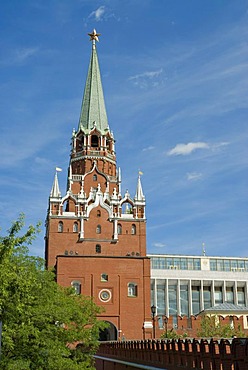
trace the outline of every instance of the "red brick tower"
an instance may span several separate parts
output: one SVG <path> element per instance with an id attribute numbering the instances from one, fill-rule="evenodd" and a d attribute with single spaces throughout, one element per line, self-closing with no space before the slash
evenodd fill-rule
<path id="1" fill-rule="evenodd" d="M 57 171 L 49 199 L 49 206 L 46 227 L 46 261 L 48 267 L 56 266 L 57 282 L 64 286 L 74 286 L 77 293 L 92 296 L 97 304 L 104 307 L 104 311 L 98 318 L 110 322 L 110 328 L 102 335 L 102 339 L 111 340 L 123 337 L 130 339 L 149 338 L 151 334 L 150 299 L 150 262 L 146 254 L 146 232 L 145 201 L 139 176 L 135 195 L 133 200 L 127 190 L 123 198 L 121 194 L 121 171 L 116 169 L 115 143 L 113 134 L 109 128 L 105 106 L 95 42 L 99 35 L 95 30 L 90 35 L 92 42 L 92 53 L 85 88 L 78 129 L 73 131 L 71 151 L 66 195 L 62 197 L 59 188 Z"/>

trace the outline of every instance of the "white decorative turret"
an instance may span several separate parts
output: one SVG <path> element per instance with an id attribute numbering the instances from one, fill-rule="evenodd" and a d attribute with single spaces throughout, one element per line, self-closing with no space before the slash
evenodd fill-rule
<path id="1" fill-rule="evenodd" d="M 137 185 L 135 197 L 134 198 L 135 202 L 140 202 L 144 203 L 145 201 L 145 197 L 143 193 L 141 182 L 141 178 L 140 173 L 139 173 Z"/>
<path id="2" fill-rule="evenodd" d="M 58 176 L 57 177 L 57 172 L 56 170 L 54 180 L 51 191 L 50 196 L 52 198 L 59 198 L 61 195 L 59 187 Z"/>

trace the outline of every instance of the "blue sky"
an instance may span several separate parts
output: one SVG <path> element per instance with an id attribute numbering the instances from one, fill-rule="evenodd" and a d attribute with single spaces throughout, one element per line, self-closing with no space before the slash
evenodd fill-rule
<path id="1" fill-rule="evenodd" d="M 147 249 L 149 253 L 201 254 L 204 241 L 207 255 L 247 256 L 248 227 L 247 181 L 248 153 L 248 93 L 248 1 L 214 0 L 163 0 L 90 1 L 82 0 L 1 0 L 0 5 L 1 44 L 0 51 L 0 94 L 1 116 L 0 155 L 0 206 L 2 235 L 20 212 L 25 212 L 27 224 L 45 220 L 49 196 L 56 166 L 64 169 L 59 175 L 60 189 L 65 192 L 72 129 L 77 127 L 91 48 L 87 33 L 95 29 L 102 35 L 97 46 L 109 123 L 116 140 L 117 161 L 122 170 L 123 188 L 134 196 L 139 168 L 143 172 L 142 183 L 147 202 Z M 43 256 L 44 252 L 44 228 L 31 248 L 31 254 Z"/>

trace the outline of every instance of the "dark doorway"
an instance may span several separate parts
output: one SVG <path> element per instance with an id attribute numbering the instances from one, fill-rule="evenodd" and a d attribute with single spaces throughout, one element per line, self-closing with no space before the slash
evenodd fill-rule
<path id="1" fill-rule="evenodd" d="M 103 330 L 100 330 L 99 335 L 99 341 L 110 341 L 117 340 L 117 330 L 115 326 L 111 322 L 107 321 L 108 327 Z"/>

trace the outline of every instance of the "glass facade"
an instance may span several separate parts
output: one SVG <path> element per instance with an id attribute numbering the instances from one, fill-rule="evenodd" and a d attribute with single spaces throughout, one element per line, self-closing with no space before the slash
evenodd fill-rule
<path id="1" fill-rule="evenodd" d="M 191 270 L 200 270 L 201 268 L 200 258 L 177 257 L 176 257 L 151 257 L 151 263 L 152 269 L 160 269 Z"/>

